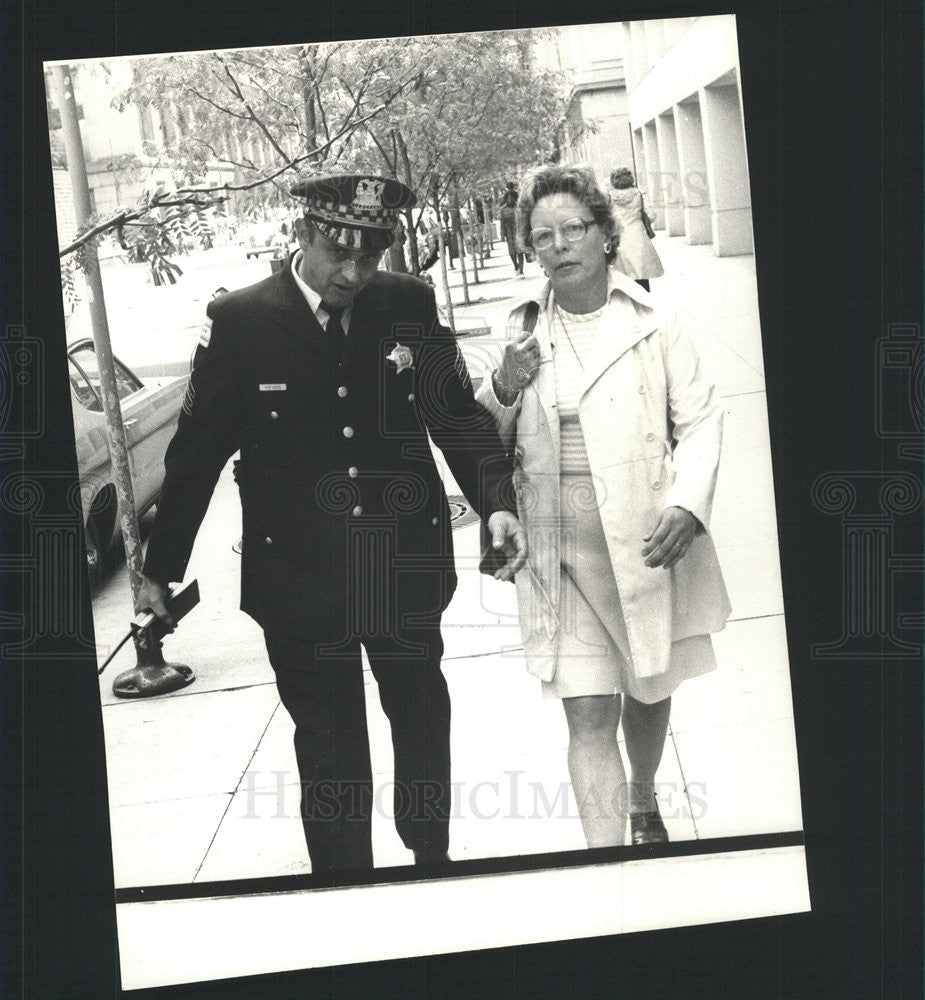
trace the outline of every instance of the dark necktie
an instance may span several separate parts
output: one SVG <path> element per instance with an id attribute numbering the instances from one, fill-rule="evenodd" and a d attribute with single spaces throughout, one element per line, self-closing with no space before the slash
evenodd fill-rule
<path id="1" fill-rule="evenodd" d="M 341 319 L 344 309 L 328 305 L 322 301 L 321 306 L 329 315 L 329 318 L 326 329 L 331 344 L 337 361 L 339 362 L 341 357 L 343 348 L 346 338 L 345 332 L 341 323 Z"/>

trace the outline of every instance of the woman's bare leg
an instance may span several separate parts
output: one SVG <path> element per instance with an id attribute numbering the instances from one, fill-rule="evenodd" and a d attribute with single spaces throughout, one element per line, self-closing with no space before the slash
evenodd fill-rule
<path id="1" fill-rule="evenodd" d="M 617 739 L 622 699 L 617 695 L 564 698 L 563 703 L 569 730 L 568 767 L 588 847 L 618 846 L 624 843 L 626 820 L 626 777 Z"/>
<path id="2" fill-rule="evenodd" d="M 629 811 L 633 813 L 654 811 L 655 807 L 655 775 L 663 754 L 667 733 L 671 702 L 670 697 L 652 704 L 645 704 L 625 695 L 622 716 L 622 722 L 630 773 L 629 788 Z"/>

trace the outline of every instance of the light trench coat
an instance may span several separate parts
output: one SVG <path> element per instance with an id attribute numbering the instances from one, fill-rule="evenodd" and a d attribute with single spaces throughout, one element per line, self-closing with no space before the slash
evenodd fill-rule
<path id="1" fill-rule="evenodd" d="M 696 349 L 674 310 L 660 304 L 624 274 L 610 267 L 608 296 L 591 357 L 586 363 L 578 413 L 604 532 L 625 618 L 634 673 L 639 679 L 667 672 L 672 641 L 721 630 L 732 611 L 709 529 L 721 447 L 723 408 L 716 388 L 705 376 Z M 476 399 L 493 415 L 504 443 L 517 455 L 514 479 L 520 518 L 528 535 L 529 563 L 515 578 L 527 670 L 544 681 L 554 679 L 560 630 L 560 554 L 563 545 L 559 470 L 560 446 L 553 353 L 553 295 L 549 283 L 534 299 L 540 308 L 534 333 L 540 347 L 540 368 L 512 406 L 504 407 L 496 398 L 489 377 L 480 386 Z M 669 570 L 647 567 L 640 550 L 666 506 L 687 508 L 699 521 L 698 530 L 686 555 Z M 516 340 L 522 330 L 528 298 L 510 312 L 493 361 L 500 366 L 504 340 Z"/>

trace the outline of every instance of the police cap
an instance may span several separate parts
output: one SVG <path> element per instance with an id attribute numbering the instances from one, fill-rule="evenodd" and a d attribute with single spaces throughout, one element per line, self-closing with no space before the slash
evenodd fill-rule
<path id="1" fill-rule="evenodd" d="M 366 174 L 320 175 L 298 182 L 290 189 L 292 195 L 305 201 L 304 212 L 326 239 L 335 244 L 359 252 L 381 252 L 393 243 L 399 211 L 416 203 L 416 198 L 412 190 L 396 179 Z"/>

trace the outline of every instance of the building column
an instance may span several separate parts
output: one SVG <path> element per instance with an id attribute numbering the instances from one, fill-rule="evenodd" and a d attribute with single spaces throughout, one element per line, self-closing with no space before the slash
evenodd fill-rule
<path id="1" fill-rule="evenodd" d="M 665 211 L 660 180 L 662 172 L 662 167 L 656 126 L 654 120 L 643 125 L 642 130 L 643 143 L 647 168 L 641 178 L 637 176 L 637 182 L 640 188 L 647 197 L 650 207 L 655 209 L 655 219 L 653 228 L 660 230 L 665 229 Z"/>
<path id="2" fill-rule="evenodd" d="M 752 223 L 744 132 L 737 80 L 733 70 L 717 82 L 700 90 L 707 172 L 712 210 L 711 224 L 714 253 L 717 257 L 753 253 Z"/>
<path id="3" fill-rule="evenodd" d="M 664 22 L 660 20 L 647 20 L 643 22 L 648 58 L 647 69 L 657 64 L 665 52 L 665 43 Z"/>
<path id="4" fill-rule="evenodd" d="M 636 128 L 632 130 L 632 135 L 636 176 L 635 175 L 636 186 L 642 191 L 646 182 L 647 172 L 647 164 L 646 147 L 644 142 L 641 128 Z"/>
<path id="5" fill-rule="evenodd" d="M 685 232 L 685 224 L 683 200 L 683 176 L 680 172 L 677 138 L 673 113 L 670 111 L 657 116 L 655 121 L 660 155 L 660 198 L 664 213 L 665 228 L 667 236 L 682 236 Z"/>
<path id="6" fill-rule="evenodd" d="M 632 45 L 632 56 L 634 68 L 635 86 L 639 85 L 649 71 L 650 66 L 645 31 L 643 22 L 630 22 L 628 26 Z"/>
<path id="7" fill-rule="evenodd" d="M 712 216 L 700 104 L 696 95 L 675 106 L 674 113 L 680 175 L 682 179 L 685 241 L 689 244 L 696 245 L 710 243 L 712 239 Z"/>
<path id="8" fill-rule="evenodd" d="M 628 92 L 636 87 L 639 77 L 639 73 L 636 67 L 632 41 L 632 25 L 628 22 L 621 22 L 619 30 L 623 57 L 626 88 Z"/>

